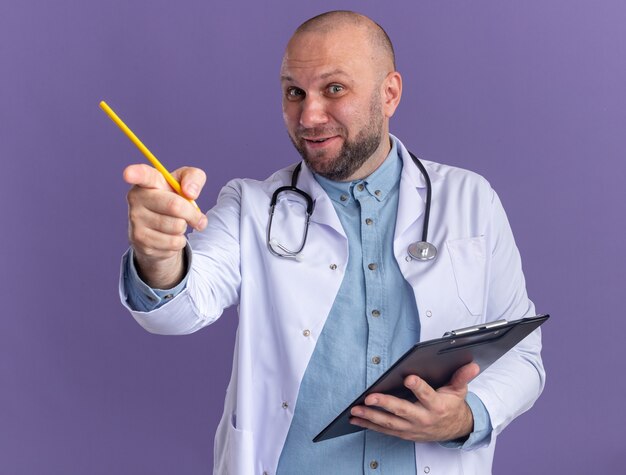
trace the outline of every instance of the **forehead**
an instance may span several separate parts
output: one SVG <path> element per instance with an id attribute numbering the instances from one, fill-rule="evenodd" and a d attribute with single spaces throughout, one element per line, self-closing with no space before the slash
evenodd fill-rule
<path id="1" fill-rule="evenodd" d="M 356 79 L 360 77 L 369 77 L 373 75 L 375 61 L 369 44 L 364 34 L 358 30 L 338 29 L 337 31 L 325 32 L 306 32 L 295 35 L 288 44 L 281 66 L 281 81 L 292 81 L 325 79 L 331 76 L 346 76 Z"/>

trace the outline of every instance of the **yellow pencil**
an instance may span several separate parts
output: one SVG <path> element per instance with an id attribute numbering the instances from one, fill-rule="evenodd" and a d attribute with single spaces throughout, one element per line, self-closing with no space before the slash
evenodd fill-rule
<path id="1" fill-rule="evenodd" d="M 200 210 L 197 204 L 193 200 L 189 200 L 182 192 L 181 186 L 178 182 L 160 162 L 140 140 L 105 102 L 106 101 L 101 101 L 99 105 L 109 117 L 125 134 L 137 147 L 157 170 L 161 173 L 168 183 L 178 194 L 192 203 Z"/>

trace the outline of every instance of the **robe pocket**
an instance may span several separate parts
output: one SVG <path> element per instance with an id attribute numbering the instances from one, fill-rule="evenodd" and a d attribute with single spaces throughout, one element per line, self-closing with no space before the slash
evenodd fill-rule
<path id="1" fill-rule="evenodd" d="M 484 305 L 484 301 L 487 257 L 486 259 L 486 240 L 484 236 L 451 240 L 445 242 L 449 254 L 456 283 L 458 296 L 468 310 L 470 314 L 477 316 L 482 314 Z"/>
<path id="2" fill-rule="evenodd" d="M 254 456 L 255 452 L 253 444 L 253 436 L 252 432 L 235 428 L 233 416 L 231 419 L 228 429 L 226 444 L 226 459 L 228 462 L 228 468 L 224 471 L 229 475 L 247 475 L 255 473 L 254 468 Z"/>

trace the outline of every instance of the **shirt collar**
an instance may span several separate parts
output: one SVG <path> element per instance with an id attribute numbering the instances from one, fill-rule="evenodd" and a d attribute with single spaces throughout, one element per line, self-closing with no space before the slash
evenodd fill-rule
<path id="1" fill-rule="evenodd" d="M 390 137 L 392 147 L 388 155 L 382 164 L 370 175 L 363 179 L 350 182 L 340 182 L 331 180 L 314 173 L 315 179 L 325 191 L 333 202 L 346 206 L 354 204 L 355 196 L 364 193 L 368 193 L 380 202 L 385 200 L 390 191 L 397 185 L 400 179 L 402 168 L 402 161 L 398 153 L 397 139 L 394 137 Z"/>

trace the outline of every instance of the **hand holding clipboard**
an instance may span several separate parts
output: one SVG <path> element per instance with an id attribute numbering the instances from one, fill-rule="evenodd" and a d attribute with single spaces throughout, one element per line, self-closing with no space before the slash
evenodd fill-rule
<path id="1" fill-rule="evenodd" d="M 478 374 L 487 368 L 548 319 L 550 315 L 540 315 L 509 322 L 504 320 L 486 323 L 471 327 L 448 332 L 441 338 L 418 343 L 397 360 L 384 374 L 349 405 L 312 440 L 316 442 L 364 430 L 365 428 L 350 424 L 351 410 L 356 406 L 363 406 L 366 396 L 377 393 L 387 394 L 413 402 L 417 400 L 415 394 L 404 385 L 406 376 L 417 375 L 435 390 L 447 384 L 459 368 L 473 362 L 479 366 Z"/>

